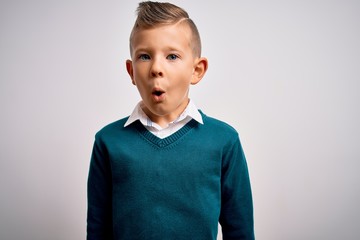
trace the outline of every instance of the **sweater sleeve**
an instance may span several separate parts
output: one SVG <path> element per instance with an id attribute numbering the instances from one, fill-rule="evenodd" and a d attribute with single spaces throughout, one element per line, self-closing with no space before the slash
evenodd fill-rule
<path id="1" fill-rule="evenodd" d="M 111 194 L 112 190 L 111 179 L 111 171 L 108 154 L 104 145 L 99 140 L 95 140 L 91 158 L 88 179 L 88 191 L 87 195 L 88 199 L 87 226 L 87 240 L 109 240 L 113 239 L 112 228 L 112 200 Z"/>
<path id="2" fill-rule="evenodd" d="M 222 227 L 223 239 L 226 240 L 251 240 L 255 239 L 254 235 L 253 210 L 252 196 L 250 182 L 246 160 L 241 146 L 239 138 L 228 148 L 224 150 L 223 157 L 222 176 L 221 180 L 222 186 L 221 185 L 222 196 L 220 217 L 219 221 Z"/>

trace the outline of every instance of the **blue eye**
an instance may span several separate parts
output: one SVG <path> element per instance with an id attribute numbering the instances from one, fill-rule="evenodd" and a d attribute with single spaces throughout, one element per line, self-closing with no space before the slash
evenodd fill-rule
<path id="1" fill-rule="evenodd" d="M 145 61 L 150 60 L 150 56 L 147 54 L 141 54 L 139 57 L 139 59 Z"/>
<path id="2" fill-rule="evenodd" d="M 170 60 L 175 60 L 179 57 L 178 56 L 174 54 L 171 54 L 167 56 L 167 59 Z"/>

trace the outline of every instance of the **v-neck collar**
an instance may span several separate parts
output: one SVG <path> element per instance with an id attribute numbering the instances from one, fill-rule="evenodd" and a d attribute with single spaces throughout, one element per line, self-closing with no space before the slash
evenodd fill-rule
<path id="1" fill-rule="evenodd" d="M 187 123 L 187 124 L 177 131 L 171 135 L 167 137 L 162 139 L 158 137 L 153 134 L 143 126 L 139 120 L 133 123 L 135 127 L 144 138 L 154 145 L 160 148 L 164 148 L 174 143 L 187 133 L 197 125 L 199 124 L 196 120 L 192 119 L 192 120 Z"/>

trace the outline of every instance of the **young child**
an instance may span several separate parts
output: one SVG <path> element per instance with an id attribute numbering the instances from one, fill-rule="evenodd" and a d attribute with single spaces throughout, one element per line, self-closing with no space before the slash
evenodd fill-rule
<path id="1" fill-rule="evenodd" d="M 188 96 L 190 85 L 198 83 L 203 77 L 207 69 L 208 63 L 206 58 L 201 57 L 201 46 L 199 33 L 194 23 L 183 9 L 169 3 L 141 2 L 138 8 L 138 15 L 130 37 L 130 46 L 131 60 L 126 60 L 126 67 L 132 81 L 140 93 L 142 100 L 135 108 L 131 115 L 106 126 L 96 134 L 90 166 L 88 181 L 88 201 L 87 240 L 104 240 L 143 239 L 162 240 L 177 239 L 212 240 L 217 239 L 218 221 L 222 227 L 223 239 L 254 239 L 252 198 L 247 166 L 237 132 L 225 123 L 210 117 L 198 110 Z"/>

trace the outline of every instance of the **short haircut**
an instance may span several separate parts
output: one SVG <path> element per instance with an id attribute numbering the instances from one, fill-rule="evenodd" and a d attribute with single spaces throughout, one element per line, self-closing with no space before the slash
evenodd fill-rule
<path id="1" fill-rule="evenodd" d="M 146 29 L 153 28 L 160 25 L 168 25 L 177 23 L 181 21 L 181 24 L 185 24 L 190 27 L 191 35 L 190 45 L 193 51 L 194 56 L 199 57 L 201 56 L 201 44 L 200 35 L 197 28 L 195 24 L 189 17 L 188 13 L 183 9 L 177 6 L 170 3 L 155 2 L 149 1 L 140 2 L 137 10 L 137 18 L 136 20 L 130 36 L 130 51 L 132 54 L 132 39 L 135 32 L 139 29 Z"/>

